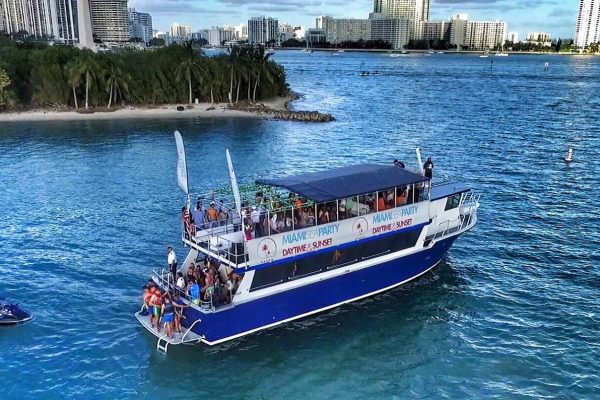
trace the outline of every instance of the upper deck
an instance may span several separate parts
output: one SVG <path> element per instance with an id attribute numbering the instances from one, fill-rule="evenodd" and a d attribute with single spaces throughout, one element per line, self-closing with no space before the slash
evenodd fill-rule
<path id="1" fill-rule="evenodd" d="M 253 185 L 241 189 L 241 216 L 237 213 L 232 192 L 224 191 L 198 197 L 202 209 L 192 211 L 193 224 L 184 233 L 184 240 L 192 246 L 237 268 L 247 268 L 293 256 L 297 256 L 317 250 L 424 223 L 429 219 L 427 207 L 416 204 L 430 199 L 430 188 L 429 179 L 398 167 L 369 164 L 363 164 L 274 179 L 260 179 Z"/>

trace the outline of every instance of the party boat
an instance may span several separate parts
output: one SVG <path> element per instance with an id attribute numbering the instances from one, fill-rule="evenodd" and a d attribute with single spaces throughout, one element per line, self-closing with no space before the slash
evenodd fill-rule
<path id="1" fill-rule="evenodd" d="M 250 190 L 239 191 L 229 151 L 226 152 L 232 187 L 229 195 L 195 195 L 188 192 L 186 159 L 181 135 L 175 132 L 178 151 L 178 182 L 187 195 L 188 207 L 192 198 L 198 198 L 207 206 L 214 199 L 230 205 L 228 217 L 218 222 L 183 224 L 182 241 L 190 250 L 181 267 L 184 274 L 192 263 L 199 264 L 208 259 L 229 271 L 236 283 L 225 301 L 212 294 L 195 305 L 184 292 L 183 331 L 172 338 L 166 337 L 164 328 L 160 333 L 150 325 L 149 317 L 140 312 L 135 315 L 144 327 L 158 337 L 157 348 L 166 352 L 169 345 L 193 342 L 215 345 L 319 313 L 393 289 L 423 275 L 440 263 L 456 239 L 476 225 L 480 195 L 464 184 L 453 182 L 434 184 L 421 171 L 413 172 L 395 165 L 361 164 L 290 176 L 258 179 Z M 151 280 L 164 291 L 176 291 L 168 268 L 154 270 Z M 422 165 L 417 147 L 418 165 Z"/>

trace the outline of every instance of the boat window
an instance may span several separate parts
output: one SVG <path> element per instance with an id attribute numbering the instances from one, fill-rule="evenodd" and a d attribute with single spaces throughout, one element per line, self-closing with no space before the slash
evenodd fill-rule
<path id="1" fill-rule="evenodd" d="M 297 279 L 320 272 L 326 268 L 328 264 L 331 260 L 331 256 L 327 253 L 320 253 L 312 256 L 297 260 L 292 276 L 289 277 L 289 279 Z"/>
<path id="2" fill-rule="evenodd" d="M 377 206 L 377 192 L 373 192 L 365 195 L 358 196 L 359 204 L 360 215 L 363 215 L 371 213 L 376 212 Z"/>
<path id="3" fill-rule="evenodd" d="M 345 209 L 346 218 L 351 218 L 355 217 L 359 215 L 359 205 L 358 196 L 355 196 L 344 199 L 340 201 L 340 214 L 342 214 L 342 209 Z"/>
<path id="4" fill-rule="evenodd" d="M 316 220 L 316 225 L 321 225 L 329 223 L 336 220 L 337 212 L 336 208 L 337 208 L 336 202 L 328 202 L 326 203 L 318 203 L 316 207 L 317 211 Z"/>
<path id="5" fill-rule="evenodd" d="M 422 229 L 415 229 L 410 231 L 397 234 L 392 237 L 390 244 L 390 248 L 391 252 L 400 251 L 415 246 L 419 237 L 421 233 Z"/>
<path id="6" fill-rule="evenodd" d="M 446 202 L 445 211 L 450 210 L 456 208 L 460 205 L 461 194 L 460 193 L 448 197 Z"/>
<path id="7" fill-rule="evenodd" d="M 258 290 L 283 283 L 287 280 L 289 276 L 292 276 L 295 268 L 295 263 L 292 262 L 265 269 L 256 270 L 254 276 L 251 286 L 250 291 Z"/>
<path id="8" fill-rule="evenodd" d="M 362 245 L 362 258 L 363 260 L 386 254 L 390 252 L 390 245 L 393 238 L 389 237 L 384 237 L 373 240 L 367 242 Z"/>

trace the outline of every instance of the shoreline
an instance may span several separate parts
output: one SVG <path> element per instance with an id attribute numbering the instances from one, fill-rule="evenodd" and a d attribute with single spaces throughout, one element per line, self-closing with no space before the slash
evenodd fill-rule
<path id="1" fill-rule="evenodd" d="M 100 109 L 88 113 L 71 110 L 60 111 L 55 109 L 38 109 L 16 112 L 0 113 L 0 122 L 30 122 L 63 121 L 113 120 L 126 119 L 197 118 L 268 118 L 268 115 L 239 109 L 231 109 L 229 103 L 216 103 L 212 105 L 208 103 L 193 104 L 193 109 L 189 109 L 183 104 L 173 104 L 143 107 L 127 106 L 110 110 Z M 289 103 L 297 98 L 293 95 L 273 98 L 257 103 L 275 111 L 289 111 Z M 176 110 L 180 105 L 186 109 L 182 111 Z"/>

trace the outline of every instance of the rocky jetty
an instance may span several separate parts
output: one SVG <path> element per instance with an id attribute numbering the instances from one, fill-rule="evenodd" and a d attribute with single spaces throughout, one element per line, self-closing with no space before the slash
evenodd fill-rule
<path id="1" fill-rule="evenodd" d="M 293 111 L 288 109 L 282 110 L 272 108 L 262 104 L 255 104 L 247 102 L 241 102 L 228 107 L 231 109 L 255 113 L 255 114 L 262 115 L 269 117 L 275 120 L 286 120 L 306 122 L 328 122 L 336 120 L 330 113 L 321 113 L 317 111 Z"/>

